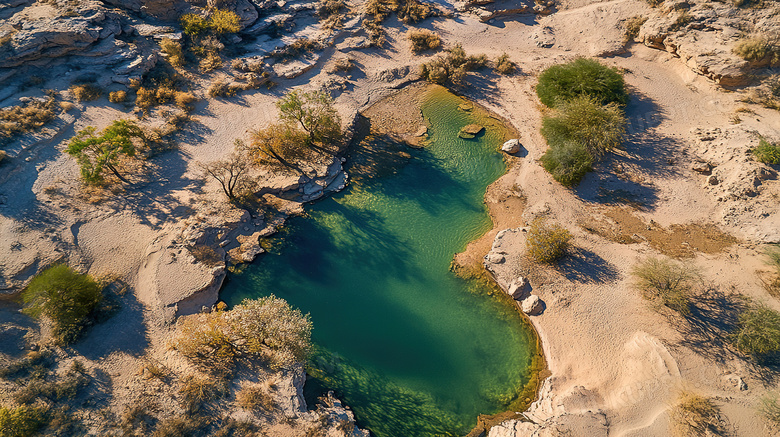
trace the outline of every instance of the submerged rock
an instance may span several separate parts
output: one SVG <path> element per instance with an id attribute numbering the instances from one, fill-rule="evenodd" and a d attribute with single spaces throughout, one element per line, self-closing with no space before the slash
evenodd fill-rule
<path id="1" fill-rule="evenodd" d="M 461 128 L 458 134 L 459 137 L 465 139 L 470 139 L 474 138 L 484 130 L 483 126 L 476 124 L 470 124 Z"/>

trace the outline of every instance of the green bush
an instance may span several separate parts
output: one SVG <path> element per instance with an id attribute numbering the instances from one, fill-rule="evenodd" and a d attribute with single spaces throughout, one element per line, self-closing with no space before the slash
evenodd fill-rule
<path id="1" fill-rule="evenodd" d="M 53 334 L 56 339 L 65 344 L 75 341 L 92 321 L 91 317 L 103 298 L 102 287 L 90 277 L 76 272 L 66 265 L 56 265 L 45 270 L 37 275 L 24 290 L 21 295 L 23 302 L 27 305 L 24 312 L 35 317 L 45 316 L 51 320 L 53 325 Z"/>
<path id="2" fill-rule="evenodd" d="M 444 84 L 449 81 L 457 85 L 462 84 L 468 72 L 477 70 L 486 66 L 488 61 L 486 55 L 467 55 L 465 51 L 459 43 L 453 47 L 446 50 L 447 54 L 444 56 L 439 56 L 435 59 L 421 66 L 421 77 L 430 82 L 440 84 Z"/>
<path id="3" fill-rule="evenodd" d="M 539 82 L 536 87 L 536 92 L 543 104 L 549 107 L 555 107 L 576 97 L 584 95 L 592 97 L 598 103 L 604 105 L 611 103 L 625 105 L 628 101 L 628 95 L 622 75 L 614 68 L 605 66 L 597 61 L 583 58 L 579 58 L 569 63 L 552 66 L 545 70 L 539 77 Z"/>
<path id="4" fill-rule="evenodd" d="M 696 273 L 691 267 L 675 263 L 669 260 L 650 257 L 634 267 L 631 272 L 636 281 L 635 286 L 641 291 L 644 298 L 660 303 L 684 315 L 690 314 L 690 304 L 692 289 L 698 277 Z"/>
<path id="5" fill-rule="evenodd" d="M 566 141 L 550 147 L 540 159 L 543 167 L 553 176 L 553 178 L 565 186 L 570 187 L 578 184 L 585 175 L 592 167 L 593 159 L 582 144 L 571 141 Z"/>
<path id="6" fill-rule="evenodd" d="M 0 437 L 29 437 L 38 435 L 38 430 L 46 424 L 46 410 L 38 407 L 22 406 L 13 409 L 4 407 L 0 407 Z"/>
<path id="7" fill-rule="evenodd" d="M 197 37 L 207 33 L 211 33 L 218 36 L 227 33 L 237 33 L 240 29 L 240 19 L 236 13 L 228 10 L 214 9 L 207 18 L 196 14 L 187 13 L 180 17 L 180 23 L 183 27 L 184 33 L 191 37 Z"/>
<path id="8" fill-rule="evenodd" d="M 551 147 L 561 147 L 565 143 L 574 142 L 583 146 L 595 161 L 599 159 L 603 154 L 620 145 L 625 131 L 625 117 L 623 112 L 614 102 L 603 106 L 590 96 L 582 95 L 558 105 L 557 109 L 553 115 L 544 117 L 541 132 Z"/>
<path id="9" fill-rule="evenodd" d="M 737 327 L 732 335 L 735 346 L 742 352 L 758 358 L 780 351 L 780 313 L 773 310 L 764 304 L 752 304 L 739 315 Z"/>
<path id="10" fill-rule="evenodd" d="M 569 246 L 572 235 L 569 231 L 557 224 L 551 225 L 547 223 L 546 219 L 540 217 L 533 220 L 528 230 L 526 237 L 526 244 L 529 256 L 536 262 L 549 264 L 554 262 L 564 256 Z"/>
<path id="11" fill-rule="evenodd" d="M 758 161 L 767 164 L 780 164 L 780 145 L 776 144 L 770 143 L 763 139 L 761 139 L 758 147 L 752 150 L 752 153 Z"/>

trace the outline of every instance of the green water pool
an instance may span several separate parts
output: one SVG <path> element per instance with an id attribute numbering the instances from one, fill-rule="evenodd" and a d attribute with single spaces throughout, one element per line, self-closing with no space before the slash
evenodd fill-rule
<path id="1" fill-rule="evenodd" d="M 477 108 L 465 112 L 457 107 L 466 101 L 440 88 L 427 89 L 421 109 L 429 125 L 429 145 L 423 149 L 405 148 L 406 159 L 392 162 L 393 170 L 381 178 L 360 177 L 344 191 L 307 207 L 308 216 L 291 219 L 270 252 L 239 274 L 231 276 L 221 295 L 232 306 L 242 299 L 274 294 L 312 315 L 315 352 L 311 362 L 306 390 L 310 397 L 330 389 L 354 410 L 358 423 L 379 437 L 401 437 L 465 435 L 476 423 L 477 415 L 503 412 L 521 393 L 530 378 L 530 368 L 535 352 L 533 335 L 513 307 L 488 295 L 485 284 L 458 278 L 449 268 L 453 255 L 492 227 L 482 200 L 487 187 L 506 170 L 498 147 L 506 135 L 502 125 Z M 471 140 L 459 139 L 458 130 L 469 122 L 487 125 L 484 133 Z"/>

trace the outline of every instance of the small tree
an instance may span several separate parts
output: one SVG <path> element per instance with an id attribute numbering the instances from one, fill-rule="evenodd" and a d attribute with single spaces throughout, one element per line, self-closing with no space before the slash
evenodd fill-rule
<path id="1" fill-rule="evenodd" d="M 302 92 L 296 90 L 290 92 L 277 102 L 276 105 L 280 112 L 279 117 L 282 121 L 299 126 L 308 136 L 309 144 L 330 145 L 336 143 L 341 133 L 340 119 L 333 105 L 333 101 L 329 95 L 322 91 Z"/>
<path id="2" fill-rule="evenodd" d="M 547 223 L 546 219 L 542 217 L 535 218 L 529 228 L 526 237 L 526 244 L 528 252 L 531 258 L 538 262 L 549 264 L 555 262 L 565 254 L 569 246 L 572 235 L 569 231 L 557 224 L 551 225 Z"/>
<path id="3" fill-rule="evenodd" d="M 249 174 L 250 170 L 250 162 L 246 155 L 245 147 L 240 140 L 235 140 L 235 149 L 227 158 L 206 164 L 200 164 L 201 169 L 208 175 L 218 181 L 225 195 L 231 203 L 236 203 L 252 189 L 256 184 Z"/>
<path id="4" fill-rule="evenodd" d="M 281 168 L 286 168 L 300 171 L 298 163 L 309 155 L 311 151 L 308 146 L 308 135 L 302 131 L 294 129 L 289 125 L 275 123 L 264 129 L 258 130 L 252 133 L 252 140 L 250 148 L 250 152 L 253 158 L 258 165 Z"/>
<path id="5" fill-rule="evenodd" d="M 35 317 L 45 316 L 52 321 L 54 337 L 66 344 L 76 340 L 86 326 L 91 322 L 90 317 L 103 299 L 102 288 L 98 283 L 88 276 L 80 274 L 66 265 L 56 265 L 38 274 L 30 283 L 22 293 L 22 300 L 27 306 L 23 312 Z"/>
<path id="6" fill-rule="evenodd" d="M 69 142 L 66 152 L 77 159 L 81 167 L 81 175 L 88 184 L 97 184 L 103 181 L 103 172 L 107 169 L 123 182 L 130 183 L 127 179 L 121 175 L 117 168 L 121 154 L 132 158 L 136 153 L 136 148 L 132 139 L 137 139 L 145 142 L 146 137 L 142 129 L 135 122 L 128 120 L 117 120 L 103 130 L 99 136 L 95 135 L 96 128 L 90 126 L 78 132 L 76 136 Z"/>

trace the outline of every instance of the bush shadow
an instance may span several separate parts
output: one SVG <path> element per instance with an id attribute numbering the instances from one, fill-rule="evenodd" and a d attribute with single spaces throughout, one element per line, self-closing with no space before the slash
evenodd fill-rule
<path id="1" fill-rule="evenodd" d="M 619 272 L 616 267 L 595 253 L 587 249 L 575 247 L 569 250 L 566 256 L 559 260 L 557 266 L 557 270 L 570 281 L 581 283 L 605 283 L 614 281 L 619 279 Z"/>

